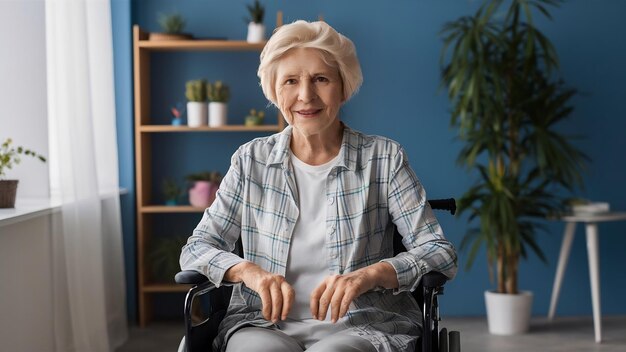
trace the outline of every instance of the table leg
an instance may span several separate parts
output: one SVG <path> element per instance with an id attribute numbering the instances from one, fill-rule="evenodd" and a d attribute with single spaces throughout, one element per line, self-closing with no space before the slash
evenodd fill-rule
<path id="1" fill-rule="evenodd" d="M 601 315 L 600 292 L 599 262 L 598 241 L 598 231 L 596 223 L 587 223 L 586 226 L 587 246 L 591 284 L 591 288 L 593 312 L 595 339 L 597 343 L 601 342 Z"/>
<path id="2" fill-rule="evenodd" d="M 557 267 L 557 271 L 553 287 L 548 319 L 551 320 L 554 318 L 556 306 L 558 301 L 562 281 L 569 256 L 575 232 L 576 222 L 567 222 L 566 225 Z"/>

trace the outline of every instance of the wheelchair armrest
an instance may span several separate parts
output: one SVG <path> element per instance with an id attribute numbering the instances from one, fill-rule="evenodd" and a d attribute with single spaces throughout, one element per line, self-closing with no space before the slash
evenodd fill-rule
<path id="1" fill-rule="evenodd" d="M 175 276 L 175 282 L 178 284 L 189 284 L 198 285 L 208 281 L 208 278 L 203 274 L 193 270 L 183 270 L 185 271 L 178 272 Z"/>
<path id="2" fill-rule="evenodd" d="M 426 273 L 422 278 L 422 283 L 424 287 L 431 288 L 435 288 L 443 286 L 448 280 L 448 279 L 444 274 L 434 271 L 433 271 Z"/>

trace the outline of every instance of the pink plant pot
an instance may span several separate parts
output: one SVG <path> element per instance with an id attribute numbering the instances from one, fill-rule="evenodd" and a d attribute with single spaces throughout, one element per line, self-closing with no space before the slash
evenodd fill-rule
<path id="1" fill-rule="evenodd" d="M 202 208 L 208 208 L 215 199 L 218 187 L 215 183 L 208 181 L 195 181 L 194 185 L 189 189 L 189 201 L 192 206 Z"/>

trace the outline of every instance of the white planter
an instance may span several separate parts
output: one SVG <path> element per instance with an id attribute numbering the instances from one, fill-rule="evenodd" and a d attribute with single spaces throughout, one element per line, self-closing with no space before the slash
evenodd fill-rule
<path id="1" fill-rule="evenodd" d="M 227 104 L 222 102 L 209 102 L 209 127 L 218 127 L 226 125 L 227 121 Z"/>
<path id="2" fill-rule="evenodd" d="M 260 23 L 258 23 L 250 22 L 248 25 L 247 42 L 253 43 L 257 43 L 262 42 L 265 40 L 265 28 L 264 24 Z"/>
<path id="3" fill-rule="evenodd" d="M 489 291 L 485 291 L 485 300 L 488 319 L 489 333 L 496 335 L 512 335 L 521 334 L 528 331 L 532 307 L 533 295 L 531 291 L 521 291 L 517 294 L 503 294 Z"/>
<path id="4" fill-rule="evenodd" d="M 187 102 L 187 123 L 189 127 L 193 127 L 206 126 L 208 121 L 208 115 L 207 104 L 204 102 Z"/>

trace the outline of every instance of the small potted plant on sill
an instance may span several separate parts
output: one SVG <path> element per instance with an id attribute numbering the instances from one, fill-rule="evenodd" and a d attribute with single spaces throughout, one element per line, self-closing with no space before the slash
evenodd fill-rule
<path id="1" fill-rule="evenodd" d="M 227 121 L 227 103 L 230 98 L 230 91 L 229 86 L 218 80 L 214 83 L 206 83 L 206 89 L 207 97 L 209 101 L 209 127 L 218 127 L 226 125 Z"/>
<path id="2" fill-rule="evenodd" d="M 186 176 L 186 179 L 190 182 L 189 197 L 189 201 L 192 206 L 199 208 L 207 208 L 215 199 L 218 188 L 222 178 L 220 173 L 216 171 L 210 172 L 206 171 L 204 172 L 194 173 Z"/>
<path id="3" fill-rule="evenodd" d="M 208 115 L 206 99 L 207 99 L 206 89 L 207 83 L 205 79 L 199 79 L 195 80 L 191 80 L 186 83 L 186 92 L 185 94 L 188 101 L 187 106 L 187 122 L 189 127 L 193 127 L 206 126 L 208 121 Z"/>
<path id="4" fill-rule="evenodd" d="M 160 14 L 157 20 L 163 32 L 159 33 L 150 33 L 149 40 L 157 41 L 174 40 L 183 40 L 192 39 L 192 35 L 183 32 L 186 25 L 186 21 L 182 15 L 177 13 L 173 13 L 171 14 Z"/>
<path id="5" fill-rule="evenodd" d="M 251 109 L 249 113 L 245 118 L 245 126 L 258 126 L 262 124 L 264 120 L 265 112 L 261 110 Z"/>
<path id="6" fill-rule="evenodd" d="M 265 41 L 265 27 L 263 22 L 265 11 L 264 7 L 258 0 L 254 0 L 254 4 L 250 5 L 251 4 L 246 5 L 250 16 L 249 18 L 245 18 L 245 20 L 248 24 L 247 42 L 252 43 L 257 43 Z"/>
<path id="7" fill-rule="evenodd" d="M 20 146 L 12 146 L 13 141 L 8 137 L 0 146 L 0 208 L 14 208 L 18 184 L 19 180 L 5 180 L 6 172 L 21 162 L 21 155 L 31 156 L 36 158 L 45 163 L 46 158 L 33 151 Z"/>
<path id="8" fill-rule="evenodd" d="M 165 197 L 165 204 L 168 206 L 174 206 L 178 205 L 179 200 L 183 193 L 181 188 L 174 179 L 170 178 L 166 178 L 163 182 L 162 187 L 163 196 Z"/>

